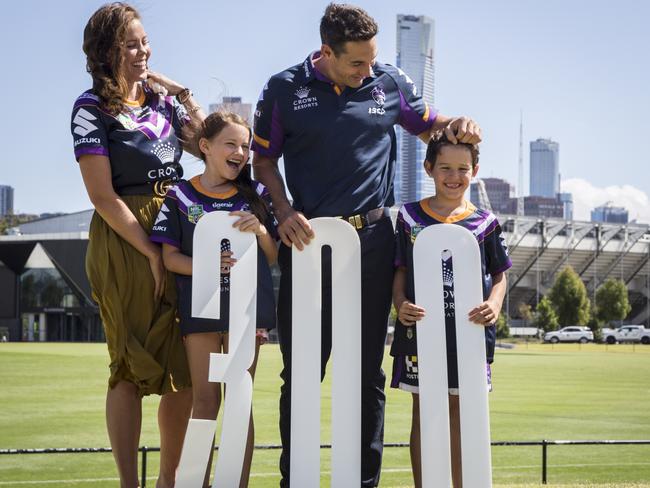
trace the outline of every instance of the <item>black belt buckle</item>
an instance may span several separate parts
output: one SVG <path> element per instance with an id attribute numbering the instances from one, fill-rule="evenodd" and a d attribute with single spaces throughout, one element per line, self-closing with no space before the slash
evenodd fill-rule
<path id="1" fill-rule="evenodd" d="M 172 180 L 160 180 L 153 183 L 153 191 L 154 195 L 161 198 L 166 196 L 167 192 L 172 185 Z"/>

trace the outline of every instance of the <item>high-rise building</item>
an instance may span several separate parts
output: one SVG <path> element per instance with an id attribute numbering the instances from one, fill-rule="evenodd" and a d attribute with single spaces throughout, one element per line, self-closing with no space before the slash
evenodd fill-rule
<path id="1" fill-rule="evenodd" d="M 531 195 L 523 198 L 524 206 L 524 215 L 529 216 L 564 219 L 564 203 L 556 196 L 552 198 L 540 196 Z"/>
<path id="2" fill-rule="evenodd" d="M 405 15 L 399 14 L 397 18 L 397 56 L 396 65 L 406 73 L 412 80 L 423 99 L 430 107 L 434 106 L 434 20 L 425 16 Z M 395 181 L 395 198 L 397 203 L 420 200 L 424 197 L 435 193 L 435 187 L 433 181 L 426 173 L 423 166 L 427 147 L 416 137 L 397 126 L 397 161 Z"/>
<path id="3" fill-rule="evenodd" d="M 248 103 L 242 103 L 242 97 L 232 97 L 224 96 L 221 103 L 209 104 L 209 113 L 215 112 L 220 110 L 225 111 L 233 112 L 239 115 L 250 124 L 252 123 L 252 104 Z"/>
<path id="4" fill-rule="evenodd" d="M 563 218 L 566 220 L 573 220 L 573 199 L 571 193 L 564 192 L 558 194 L 558 200 L 563 203 L 564 213 Z"/>
<path id="5" fill-rule="evenodd" d="M 13 204 L 14 198 L 14 191 L 13 187 L 6 185 L 0 185 L 0 216 L 2 216 L 14 213 L 14 208 Z"/>
<path id="6" fill-rule="evenodd" d="M 612 205 L 612 202 L 608 202 L 601 206 L 596 208 L 591 211 L 591 222 L 616 223 L 627 223 L 629 218 L 628 214 L 628 210 L 623 207 L 616 207 Z"/>
<path id="7" fill-rule="evenodd" d="M 484 207 L 481 201 L 479 189 L 479 181 L 482 181 L 492 212 L 505 214 L 512 213 L 512 207 L 513 203 L 511 201 L 515 195 L 514 187 L 508 181 L 497 178 L 482 178 L 470 185 L 470 201 L 479 206 Z"/>
<path id="8" fill-rule="evenodd" d="M 551 198 L 555 198 L 560 191 L 559 178 L 559 144 L 549 139 L 539 139 L 530 142 L 530 195 Z"/>

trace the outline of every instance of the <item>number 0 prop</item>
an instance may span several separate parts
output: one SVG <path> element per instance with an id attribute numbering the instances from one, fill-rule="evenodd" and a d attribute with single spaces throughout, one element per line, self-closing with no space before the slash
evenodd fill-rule
<path id="1" fill-rule="evenodd" d="M 422 467 L 423 487 L 450 487 L 450 442 L 444 306 L 443 298 L 442 253 L 449 249 L 453 259 L 453 268 L 459 386 L 463 486 L 475 488 L 491 487 L 491 467 L 484 328 L 468 321 L 468 312 L 483 301 L 482 295 L 480 253 L 476 239 L 471 232 L 457 225 L 438 225 L 428 227 L 419 233 L 414 243 L 414 262 L 416 303 L 427 310 L 426 317 L 417 324 L 421 425 Z"/>
<path id="2" fill-rule="evenodd" d="M 239 487 L 247 437 L 252 398 L 252 380 L 248 371 L 254 359 L 255 341 L 257 277 L 257 245 L 255 236 L 251 233 L 241 232 L 231 226 L 238 219 L 223 212 L 214 212 L 204 215 L 196 226 L 194 236 L 192 290 L 192 316 L 204 318 L 220 318 L 220 249 L 222 239 L 228 239 L 237 262 L 231 270 L 230 295 L 229 354 L 210 354 L 209 381 L 225 383 L 227 387 L 220 447 L 214 474 L 215 486 L 230 488 Z M 175 486 L 183 488 L 194 488 L 202 485 L 217 421 L 191 419 L 188 426 Z"/>
<path id="3" fill-rule="evenodd" d="M 359 238 L 354 228 L 345 221 L 331 218 L 317 218 L 310 221 L 316 237 L 303 251 L 292 249 L 292 372 L 290 478 L 292 486 L 304 488 L 318 488 L 320 484 L 320 426 L 321 290 L 321 254 L 323 246 L 330 246 L 332 253 L 332 422 L 331 487 L 360 486 L 361 390 L 361 271 Z"/>

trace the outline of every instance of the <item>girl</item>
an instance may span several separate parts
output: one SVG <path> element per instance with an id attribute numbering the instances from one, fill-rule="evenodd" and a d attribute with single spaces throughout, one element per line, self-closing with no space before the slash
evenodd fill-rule
<path id="1" fill-rule="evenodd" d="M 435 182 L 436 194 L 419 202 L 407 203 L 399 210 L 396 227 L 397 253 L 395 263 L 396 268 L 393 285 L 393 299 L 398 315 L 391 355 L 394 356 L 392 386 L 412 393 L 413 399 L 411 434 L 411 458 L 415 487 L 421 487 L 420 414 L 418 392 L 417 341 L 415 323 L 425 317 L 425 310 L 414 303 L 413 246 L 417 233 L 429 225 L 452 224 L 460 225 L 473 232 L 478 242 L 481 254 L 484 302 L 469 312 L 469 320 L 485 326 L 487 357 L 487 380 L 490 385 L 490 364 L 493 360 L 496 332 L 495 324 L 500 312 L 506 289 L 506 278 L 504 273 L 511 265 L 498 221 L 491 212 L 475 208 L 464 196 L 472 178 L 478 172 L 478 147 L 466 143 L 452 144 L 444 135 L 440 134 L 433 137 L 428 146 L 424 164 L 426 172 Z M 462 488 L 460 446 L 460 427 L 453 282 L 452 259 L 450 255 L 443 262 L 445 317 L 453 486 Z"/>
<path id="2" fill-rule="evenodd" d="M 259 183 L 251 180 L 248 162 L 251 130 L 245 121 L 235 113 L 216 113 L 209 115 L 197 128 L 194 139 L 205 165 L 205 172 L 187 181 L 182 181 L 170 189 L 153 228 L 151 241 L 162 243 L 162 253 L 165 267 L 176 274 L 176 284 L 179 297 L 179 324 L 185 343 L 193 387 L 193 418 L 215 419 L 221 402 L 220 384 L 208 381 L 209 353 L 228 353 L 228 288 L 230 267 L 236 263 L 236 259 L 228 249 L 222 247 L 221 273 L 222 295 L 222 319 L 210 320 L 191 317 L 191 285 L 193 232 L 196 224 L 203 214 L 212 211 L 228 211 L 239 218 L 233 225 L 241 231 L 254 233 L 262 252 L 258 252 L 258 296 L 257 313 L 258 331 L 255 358 L 249 374 L 254 375 L 260 345 L 266 340 L 266 330 L 275 327 L 275 306 L 269 265 L 277 260 L 277 248 L 274 238 L 275 226 L 266 189 Z M 240 486 L 247 487 L 253 451 L 253 421 L 251 412 L 248 440 Z M 205 482 L 206 487 L 209 481 L 210 466 L 208 466 Z"/>

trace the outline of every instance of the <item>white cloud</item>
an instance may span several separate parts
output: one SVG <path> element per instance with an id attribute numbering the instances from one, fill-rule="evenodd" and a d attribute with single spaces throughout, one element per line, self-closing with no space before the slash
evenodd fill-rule
<path id="1" fill-rule="evenodd" d="M 635 220 L 645 223 L 650 223 L 650 199 L 645 192 L 631 185 L 624 185 L 620 186 L 614 185 L 603 188 L 596 187 L 586 180 L 578 178 L 562 180 L 561 191 L 572 193 L 574 205 L 574 220 L 590 220 L 590 213 L 592 209 L 609 201 L 615 206 L 625 207 L 629 213 L 629 221 Z"/>

